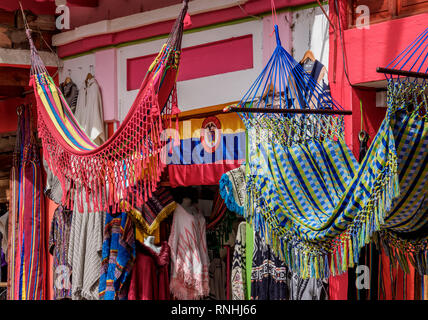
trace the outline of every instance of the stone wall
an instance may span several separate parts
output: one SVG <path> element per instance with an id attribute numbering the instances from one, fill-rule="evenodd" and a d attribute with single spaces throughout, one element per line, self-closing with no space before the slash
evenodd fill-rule
<path id="1" fill-rule="evenodd" d="M 29 47 L 26 37 L 24 27 L 22 15 L 20 11 L 11 12 L 0 9 L 0 48 L 15 49 L 28 49 Z M 55 27 L 55 17 L 52 15 L 36 15 L 29 11 L 25 11 L 28 23 L 33 32 L 33 37 L 36 47 L 41 51 L 50 51 L 46 43 L 51 45 L 52 41 L 52 37 L 57 31 Z"/>

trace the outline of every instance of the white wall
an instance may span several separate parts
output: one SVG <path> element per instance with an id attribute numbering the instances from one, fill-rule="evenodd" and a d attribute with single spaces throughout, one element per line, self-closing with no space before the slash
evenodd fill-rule
<path id="1" fill-rule="evenodd" d="M 64 81 L 67 76 L 71 76 L 70 77 L 80 90 L 82 87 L 86 79 L 87 75 L 90 71 L 91 64 L 93 67 L 91 71 L 94 76 L 96 71 L 95 58 L 95 54 L 90 54 L 82 56 L 71 59 L 63 60 L 63 67 L 59 74 L 60 84 Z"/>
<path id="2" fill-rule="evenodd" d="M 328 69 L 329 52 L 329 24 L 328 20 L 324 15 L 320 7 L 316 6 L 316 7 L 300 10 L 293 12 L 292 32 L 293 44 L 292 55 L 296 61 L 300 61 L 307 50 L 311 50 L 314 54 L 315 58 L 318 60 Z M 328 5 L 324 5 L 323 8 L 328 13 Z"/>

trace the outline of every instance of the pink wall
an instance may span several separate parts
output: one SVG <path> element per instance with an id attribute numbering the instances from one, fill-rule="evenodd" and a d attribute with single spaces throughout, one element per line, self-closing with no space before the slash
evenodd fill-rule
<path id="1" fill-rule="evenodd" d="M 245 35 L 247 36 L 237 37 L 196 46 L 184 48 L 182 51 L 178 81 L 184 81 L 208 76 L 253 68 L 253 42 L 252 35 Z M 127 90 L 134 90 L 139 88 L 148 68 L 156 56 L 156 54 L 140 57 L 127 60 Z"/>

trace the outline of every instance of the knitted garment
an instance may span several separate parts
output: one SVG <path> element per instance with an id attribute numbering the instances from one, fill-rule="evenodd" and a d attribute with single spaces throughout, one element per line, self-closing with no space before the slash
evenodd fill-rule
<path id="1" fill-rule="evenodd" d="M 105 216 L 105 212 L 88 212 L 86 202 L 83 202 L 83 212 L 79 212 L 76 198 L 74 206 L 72 224 L 70 232 L 70 237 L 68 253 L 68 262 L 71 266 L 73 271 L 72 282 L 72 300 L 79 300 L 84 299 L 89 300 L 99 300 L 99 292 L 98 290 L 101 266 L 104 224 Z"/>
<path id="2" fill-rule="evenodd" d="M 246 300 L 247 296 L 247 292 L 246 271 L 245 267 L 246 265 L 246 222 L 241 222 L 238 227 L 237 235 L 236 237 L 233 255 L 232 264 L 231 280 L 232 292 L 232 300 Z"/>
<path id="3" fill-rule="evenodd" d="M 101 274 L 99 284 L 99 296 L 100 300 L 126 300 L 128 293 L 127 283 L 130 277 L 132 269 L 134 265 L 136 252 L 135 246 L 134 225 L 131 218 L 124 212 L 116 214 L 106 213 L 106 217 L 104 231 L 104 239 L 102 249 L 102 255 Z"/>
<path id="4" fill-rule="evenodd" d="M 228 209 L 240 215 L 244 215 L 244 209 L 246 197 L 245 165 L 241 165 L 241 166 L 226 173 L 222 175 L 219 183 L 220 187 L 220 195 L 224 200 Z"/>
<path id="5" fill-rule="evenodd" d="M 60 89 L 64 96 L 64 97 L 72 112 L 75 113 L 78 98 L 79 92 L 77 85 L 73 82 L 71 81 L 67 83 L 61 83 L 60 85 Z"/>
<path id="6" fill-rule="evenodd" d="M 132 271 L 132 275 L 129 289 L 128 298 L 130 300 L 170 300 L 169 277 L 170 248 L 168 244 L 165 240 L 160 247 L 159 253 L 156 252 L 151 248 L 143 244 L 137 243 L 137 247 L 135 264 Z"/>
<path id="7" fill-rule="evenodd" d="M 209 294 L 209 281 L 208 268 L 209 260 L 207 248 L 205 229 L 205 219 L 202 214 L 193 207 L 186 208 L 191 212 L 186 211 L 181 205 L 177 204 L 177 207 L 174 213 L 171 233 L 168 242 L 171 249 L 171 273 L 170 288 L 171 292 L 176 298 L 184 300 L 190 300 L 201 299 Z"/>
<path id="8" fill-rule="evenodd" d="M 67 258 L 68 254 L 68 249 L 72 219 L 72 211 L 66 208 L 59 206 L 54 213 L 49 234 L 49 253 L 53 255 L 53 296 L 54 300 L 65 299 L 71 299 L 72 293 L 71 276 L 72 278 L 72 270 Z"/>
<path id="9" fill-rule="evenodd" d="M 289 292 L 287 282 L 287 277 L 288 269 L 284 262 L 282 261 L 275 255 L 270 246 L 265 243 L 259 232 L 255 232 L 254 237 L 254 243 L 253 262 L 251 278 L 251 300 L 285 300 L 289 299 Z"/>

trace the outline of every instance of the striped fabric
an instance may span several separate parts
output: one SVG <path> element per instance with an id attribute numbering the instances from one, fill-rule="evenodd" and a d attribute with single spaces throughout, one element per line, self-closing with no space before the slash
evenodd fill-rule
<path id="1" fill-rule="evenodd" d="M 128 201 L 122 201 L 122 207 L 134 221 L 136 228 L 136 234 L 135 236 L 136 240 L 143 244 L 146 237 L 154 235 L 156 239 L 155 242 L 156 244 L 160 243 L 159 233 L 155 231 L 159 231 L 160 223 L 172 213 L 176 208 L 176 203 L 169 190 L 163 187 L 160 187 L 153 193 L 151 198 L 140 207 L 135 205 L 133 207 Z M 135 199 L 131 199 L 131 203 L 137 203 Z M 135 197 L 137 193 L 133 193 Z"/>
<path id="2" fill-rule="evenodd" d="M 71 227 L 67 259 L 72 271 L 72 300 L 99 300 L 98 290 L 100 275 L 103 239 L 104 223 L 106 214 L 102 211 L 98 212 L 89 212 L 86 202 L 83 202 L 81 212 L 78 205 L 74 206 Z M 85 192 L 81 191 L 84 197 L 86 196 Z M 74 200 L 77 204 L 77 199 Z"/>
<path id="3" fill-rule="evenodd" d="M 244 214 L 268 240 L 292 269 L 303 277 L 327 278 L 330 274 L 341 274 L 358 261 L 359 249 L 371 240 L 375 232 L 381 235 L 380 240 L 384 246 L 390 248 L 388 252 L 399 261 L 404 270 L 408 269 L 404 256 L 409 256 L 421 273 L 427 273 L 427 233 L 411 234 L 427 227 L 428 136 L 427 115 L 420 114 L 419 110 L 427 107 L 427 99 L 424 93 L 428 85 L 395 84 L 391 82 L 388 87 L 389 103 L 387 114 L 362 163 L 358 164 L 351 151 L 342 140 L 312 139 L 289 146 L 282 143 L 282 137 L 275 137 L 275 133 L 264 136 L 249 135 L 248 196 L 249 209 Z M 409 102 L 401 97 L 410 91 L 418 102 L 413 112 L 405 112 Z M 249 127 L 250 131 L 252 123 L 246 122 Z"/>
<path id="4" fill-rule="evenodd" d="M 128 289 L 126 284 L 129 284 L 129 280 L 131 276 L 131 272 L 134 265 L 136 254 L 136 250 L 134 232 L 134 225 L 132 221 L 125 212 L 114 215 L 107 212 L 104 230 L 104 238 L 102 250 L 102 261 L 101 274 L 99 286 L 99 294 L 100 300 L 127 300 L 128 294 Z"/>
<path id="5" fill-rule="evenodd" d="M 15 164 L 12 169 L 11 182 L 12 189 L 11 208 L 11 213 L 9 225 L 9 242 L 8 246 L 9 258 L 8 262 L 9 270 L 8 280 L 9 284 L 8 300 L 43 300 L 46 296 L 46 243 L 42 171 L 38 150 L 33 133 L 29 107 L 24 107 L 23 114 L 19 118 L 17 141 L 17 147 L 15 151 Z"/>
<path id="6" fill-rule="evenodd" d="M 82 129 L 74 117 L 63 95 L 56 86 L 52 78 L 47 74 L 39 74 L 34 76 L 37 93 L 37 97 L 45 108 L 40 108 L 40 111 L 46 114 L 52 122 L 55 129 L 56 138 L 60 138 L 61 140 L 66 142 L 69 147 L 75 151 L 87 151 L 94 150 L 97 146 Z"/>

